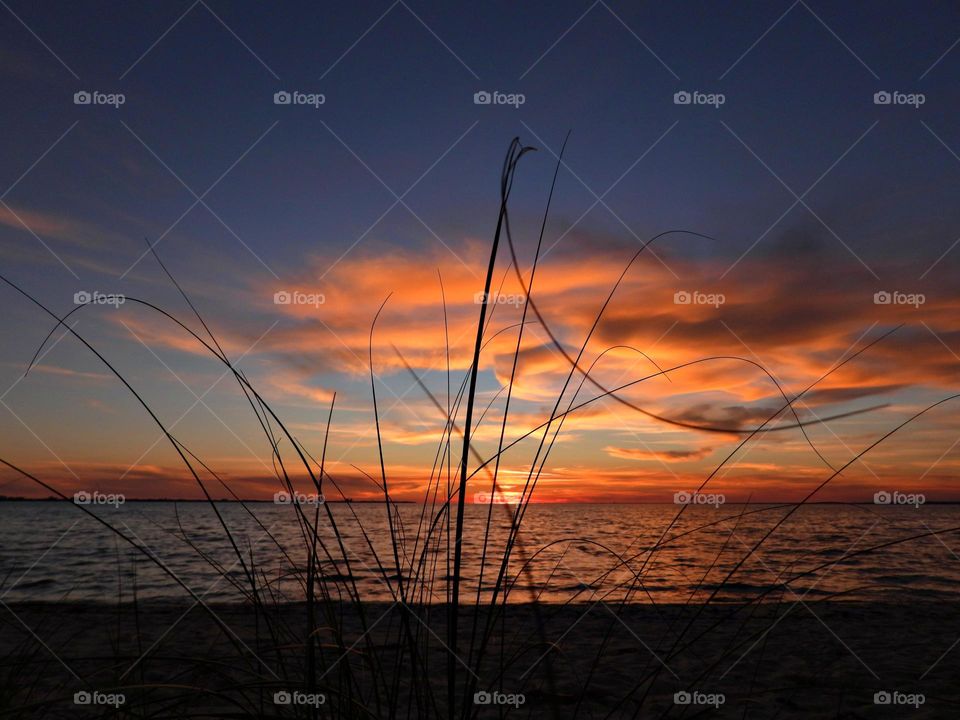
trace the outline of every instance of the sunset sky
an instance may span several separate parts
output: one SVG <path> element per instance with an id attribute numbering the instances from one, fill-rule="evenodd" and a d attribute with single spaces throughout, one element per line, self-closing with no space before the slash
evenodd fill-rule
<path id="1" fill-rule="evenodd" d="M 498 206 L 501 164 L 512 137 L 539 149 L 521 160 L 510 205 L 513 236 L 526 283 L 560 146 L 571 132 L 546 228 L 532 296 L 566 352 L 576 356 L 611 288 L 640 246 L 657 233 L 683 228 L 712 238 L 675 234 L 660 239 L 631 266 L 583 352 L 599 383 L 613 388 L 704 357 L 723 356 L 632 385 L 621 397 L 648 412 L 691 425 L 753 429 L 784 404 L 774 379 L 791 398 L 859 349 L 901 325 L 805 395 L 795 408 L 804 422 L 870 408 L 871 412 L 752 438 L 706 487 L 734 499 L 796 500 L 911 414 L 960 390 L 960 128 L 960 10 L 943 3 L 940 17 L 914 17 L 908 3 L 738 3 L 735 10 L 707 2 L 658 5 L 552 2 L 548 13 L 525 4 L 489 2 L 470 7 L 413 2 L 241 7 L 213 0 L 143 5 L 104 2 L 96 15 L 64 3 L 57 14 L 13 0 L 0 9 L 0 82 L 3 92 L 0 227 L 1 274 L 62 316 L 74 308 L 76 293 L 118 293 L 159 305 L 203 335 L 201 326 L 146 248 L 150 241 L 230 356 L 306 448 L 319 457 L 333 393 L 337 399 L 327 452 L 328 470 L 355 499 L 380 492 L 362 473 L 380 477 L 367 353 L 371 322 L 389 295 L 374 332 L 373 364 L 388 477 L 398 499 L 422 499 L 446 421 L 404 366 L 403 357 L 444 407 L 448 399 L 447 340 L 453 394 L 468 371 Z M 66 492 L 93 488 L 139 497 L 198 497 L 201 493 L 156 425 L 109 370 L 75 338 L 59 328 L 26 378 L 23 371 L 55 321 L 9 286 L 1 285 L 3 335 L 0 345 L 0 456 Z M 129 380 L 176 436 L 245 498 L 268 498 L 277 488 L 269 445 L 235 380 L 204 349 L 167 319 L 131 301 L 85 307 L 68 321 Z M 605 398 L 567 417 L 543 471 L 536 501 L 671 501 L 674 492 L 695 489 L 737 446 L 744 435 L 679 428 Z M 815 499 L 867 500 L 880 489 L 919 490 L 930 499 L 960 499 L 960 405 L 953 401 L 925 415 L 847 469 Z M 522 305 L 506 245 L 494 273 L 499 292 L 479 370 L 477 449 L 486 458 L 496 449 Z M 541 325 L 525 328 L 505 439 L 516 438 L 547 421 L 571 368 Z M 499 483 L 507 493 L 524 485 L 541 431 L 504 455 Z M 50 493 L 7 471 L 0 473 L 0 495 L 46 496 Z M 599 390 L 576 373 L 560 407 L 594 398 Z M 523 94 L 523 105 L 475 104 L 476 92 Z M 74 104 L 80 91 L 124 95 L 123 105 Z M 323 95 L 323 104 L 274 104 L 279 91 Z M 724 96 L 718 105 L 674 102 L 681 92 Z M 316 304 L 276 304 L 278 292 L 317 297 Z M 489 489 L 479 475 L 470 492 Z M 794 422 L 785 412 L 771 426 Z"/>

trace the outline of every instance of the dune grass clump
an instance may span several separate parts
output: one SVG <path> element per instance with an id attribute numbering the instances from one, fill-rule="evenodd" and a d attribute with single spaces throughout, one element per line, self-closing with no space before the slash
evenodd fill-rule
<path id="1" fill-rule="evenodd" d="M 509 200 L 522 161 L 532 149 L 513 140 L 501 171 L 499 211 L 486 271 L 470 366 L 458 384 L 450 371 L 447 346 L 447 398 L 439 398 L 417 379 L 444 424 L 420 504 L 404 505 L 395 500 L 382 442 L 373 357 L 377 318 L 371 323 L 369 349 L 371 391 L 379 464 L 367 478 L 383 496 L 377 523 L 347 499 L 344 480 L 327 465 L 327 440 L 336 420 L 336 395 L 327 410 L 325 437 L 321 448 L 306 448 L 232 361 L 196 307 L 151 247 L 156 263 L 180 293 L 193 318 L 189 322 L 146 300 L 128 297 L 129 304 L 160 316 L 206 351 L 232 375 L 262 431 L 280 487 L 295 497 L 295 479 L 306 476 L 321 502 L 283 505 L 297 531 L 297 548 L 278 540 L 257 504 L 245 501 L 182 439 L 174 435 L 128 379 L 67 320 L 84 305 L 61 317 L 5 276 L 0 279 L 56 323 L 80 343 L 120 381 L 156 425 L 202 493 L 231 552 L 231 563 L 209 555 L 182 525 L 174 535 L 243 600 L 232 606 L 211 604 L 126 527 L 82 505 L 75 506 L 183 590 L 197 639 L 191 650 L 168 650 L 154 631 L 166 627 L 167 614 L 136 598 L 117 605 L 116 641 L 110 653 L 87 653 L 79 636 L 66 644 L 82 676 L 65 675 L 31 638 L 1 655 L 0 716 L 73 717 L 82 710 L 70 701 L 76 692 L 122 693 L 123 705 L 94 708 L 103 717 L 171 718 L 202 717 L 460 718 L 516 716 L 566 718 L 658 717 L 685 712 L 675 694 L 721 681 L 719 671 L 760 642 L 780 620 L 778 609 L 792 601 L 790 584 L 893 543 L 858 548 L 836 561 L 785 573 L 743 603 L 719 603 L 728 584 L 779 528 L 849 466 L 918 417 L 957 396 L 948 397 L 909 417 L 839 467 L 829 466 L 825 478 L 797 504 L 739 508 L 687 522 L 692 511 L 683 504 L 653 543 L 632 543 L 621 553 L 589 537 L 557 537 L 533 548 L 521 532 L 539 482 L 567 418 L 604 400 L 679 427 L 739 436 L 738 444 L 696 490 L 701 493 L 745 444 L 766 433 L 799 432 L 816 452 L 805 427 L 848 415 L 803 421 L 796 404 L 822 381 L 890 335 L 895 328 L 862 345 L 792 398 L 758 362 L 740 357 L 705 357 L 664 369 L 652 362 L 648 374 L 611 388 L 594 378 L 594 366 L 610 348 L 588 362 L 586 350 L 618 287 L 641 254 L 665 232 L 638 248 L 600 305 L 579 346 L 572 349 L 558 338 L 536 303 L 536 272 L 562 156 L 556 166 L 533 258 L 525 270 L 510 232 Z M 783 404 L 757 427 L 748 429 L 687 423 L 653 414 L 622 395 L 628 389 L 702 363 L 740 361 L 770 381 Z M 660 556 L 720 526 L 736 527 L 762 516 L 776 519 L 748 548 L 724 543 L 708 565 L 687 603 L 658 608 L 648 589 Z M 548 415 L 532 430 L 516 433 L 510 413 L 525 329 L 533 323 L 544 332 L 569 366 Z M 487 344 L 499 333 L 516 333 L 509 380 L 485 409 L 478 406 L 478 373 Z M 596 572 L 560 602 L 543 602 L 556 576 L 533 572 L 553 552 L 556 572 L 570 549 L 588 549 L 597 559 Z M 504 252 L 524 294 L 520 322 L 498 329 L 494 324 L 497 268 Z M 497 503 L 503 454 L 530 438 L 536 447 L 518 498 L 511 504 Z M 214 496 L 226 492 L 260 532 L 283 570 L 260 563 Z M 484 457 L 472 440 L 494 402 L 502 402 L 496 452 Z M 650 643 L 630 639 L 639 604 L 658 622 Z M 754 664 L 744 663 L 732 678 L 748 693 L 764 656 L 760 651 Z M 364 574 L 375 576 L 391 599 L 370 601 L 357 581 Z M 587 613 L 599 613 L 572 654 L 563 645 Z M 70 497 L 25 469 L 0 458 L 9 469 L 66 501 Z M 724 632 L 708 662 L 694 662 L 699 645 Z M 960 527 L 902 537 L 901 544 L 959 531 Z M 72 634 L 47 610 L 51 633 Z M 467 505 L 469 493 L 484 493 L 486 504 Z M 730 552 L 740 552 L 735 562 L 721 563 Z M 722 579 L 706 578 L 723 565 Z"/>

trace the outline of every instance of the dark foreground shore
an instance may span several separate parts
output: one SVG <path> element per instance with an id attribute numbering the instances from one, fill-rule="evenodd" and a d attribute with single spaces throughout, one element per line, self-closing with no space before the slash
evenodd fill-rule
<path id="1" fill-rule="evenodd" d="M 709 606 L 584 604 L 509 606 L 505 617 L 497 618 L 480 662 L 468 652 L 475 618 L 480 638 L 490 610 L 462 609 L 456 658 L 457 702 L 475 717 L 612 718 L 707 717 L 770 718 L 960 718 L 960 605 L 940 602 L 813 602 L 794 599 L 754 606 Z M 317 607 L 315 617 L 314 684 L 306 683 L 308 610 L 305 604 L 275 605 L 260 614 L 245 606 L 42 604 L 0 605 L 0 717 L 33 718 L 121 717 L 140 718 L 371 717 L 447 717 L 447 607 L 412 607 L 386 603 Z"/>

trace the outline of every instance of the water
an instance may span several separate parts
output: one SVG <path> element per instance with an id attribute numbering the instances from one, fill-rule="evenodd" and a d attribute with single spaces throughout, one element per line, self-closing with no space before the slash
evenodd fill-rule
<path id="1" fill-rule="evenodd" d="M 631 602 L 669 603 L 707 600 L 715 591 L 714 601 L 821 599 L 840 592 L 838 599 L 876 599 L 893 593 L 921 598 L 953 598 L 960 587 L 960 534 L 922 538 L 860 555 L 857 551 L 916 535 L 960 526 L 960 505 L 927 505 L 919 507 L 823 505 L 803 506 L 744 561 L 751 547 L 785 515 L 789 508 L 770 505 L 687 507 L 659 550 L 649 553 L 679 511 L 676 505 L 541 505 L 530 505 L 516 550 L 505 573 L 513 585 L 509 600 L 555 602 L 629 598 Z M 82 601 L 103 602 L 138 600 L 188 601 L 188 592 L 150 561 L 76 506 L 62 502 L 1 502 L 0 507 L 0 601 Z M 212 508 L 204 503 L 131 502 L 118 506 L 96 506 L 94 512 L 151 551 L 177 578 L 208 602 L 241 601 L 244 574 Z M 330 554 L 323 567 L 331 589 L 351 580 L 364 600 L 391 600 L 396 589 L 396 568 L 383 504 L 330 504 L 350 564 L 349 573 L 324 508 L 320 513 L 319 535 Z M 239 504 L 219 503 L 217 507 L 249 565 L 251 553 L 261 582 L 286 601 L 303 598 L 304 541 L 293 506 L 255 503 L 249 506 L 276 544 Z M 441 527 L 424 554 L 425 530 L 417 531 L 424 508 L 418 504 L 397 507 L 406 541 L 399 553 L 409 602 L 446 602 L 447 538 Z M 467 506 L 464 547 L 463 597 L 475 601 L 487 507 Z M 511 507 L 495 505 L 481 599 L 488 600 L 500 563 Z M 421 568 L 419 583 L 410 569 L 414 556 Z M 640 581 L 627 596 L 627 583 L 639 574 Z M 780 584 L 791 577 L 788 591 Z"/>

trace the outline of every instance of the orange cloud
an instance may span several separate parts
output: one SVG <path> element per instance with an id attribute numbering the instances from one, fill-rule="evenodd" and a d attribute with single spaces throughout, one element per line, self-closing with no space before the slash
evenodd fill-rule
<path id="1" fill-rule="evenodd" d="M 794 408 L 804 422 L 876 404 L 890 408 L 806 428 L 756 437 L 722 479 L 733 493 L 792 493 L 828 471 L 815 449 L 839 464 L 931 397 L 951 392 L 960 376 L 960 300 L 946 282 L 898 290 L 924 294 L 923 304 L 877 303 L 873 295 L 894 290 L 849 267 L 813 267 L 774 256 L 746 257 L 734 277 L 720 281 L 726 265 L 664 255 L 680 280 L 652 263 L 638 263 L 625 277 L 585 347 L 579 364 L 608 389 L 638 381 L 617 395 L 647 411 L 684 423 L 739 430 L 763 424 L 785 404 L 777 383 L 791 399 L 863 345 L 901 323 L 903 327 L 817 385 Z M 472 360 L 482 281 L 442 251 L 365 250 L 349 255 L 327 273 L 327 259 L 309 258 L 285 283 L 233 279 L 220 297 L 238 319 L 214 328 L 231 358 L 243 357 L 245 371 L 267 400 L 296 415 L 291 424 L 309 443 L 321 440 L 325 427 L 316 417 L 339 392 L 330 456 L 342 466 L 376 467 L 368 377 L 370 332 L 374 317 L 388 296 L 373 333 L 373 367 L 381 402 L 381 433 L 386 452 L 401 470 L 397 490 L 412 500 L 424 489 L 447 420 L 411 377 L 404 360 L 445 407 L 448 362 L 453 399 Z M 577 356 L 628 254 L 578 252 L 551 254 L 538 269 L 532 296 L 548 327 L 529 308 L 517 359 L 506 443 L 535 432 L 506 455 L 510 469 L 524 473 L 520 457 L 532 458 L 561 391 L 567 386 L 558 411 L 596 398 L 601 392 L 564 358 Z M 546 498 L 650 498 L 681 489 L 661 463 L 707 469 L 714 449 L 744 436 L 707 433 L 664 423 L 605 397 L 564 418 L 541 484 Z M 475 424 L 473 441 L 485 458 L 496 451 L 523 310 L 524 288 L 504 261 L 498 267 L 480 362 L 480 392 L 475 419 L 492 403 L 483 421 Z M 881 445 L 867 460 L 916 478 L 952 443 L 949 408 L 904 431 L 904 442 Z M 147 344 L 197 356 L 209 353 L 168 321 L 127 307 L 107 317 L 122 322 Z M 457 252 L 477 269 L 485 267 L 486 245 L 466 241 Z M 678 474 L 694 488 L 706 472 Z M 795 422 L 790 411 L 781 413 L 773 426 Z M 630 437 L 640 437 L 654 449 L 635 447 Z M 276 293 L 286 293 L 291 302 L 275 302 Z M 946 457 L 939 469 L 957 467 Z M 657 377 L 657 368 L 679 368 Z"/>

